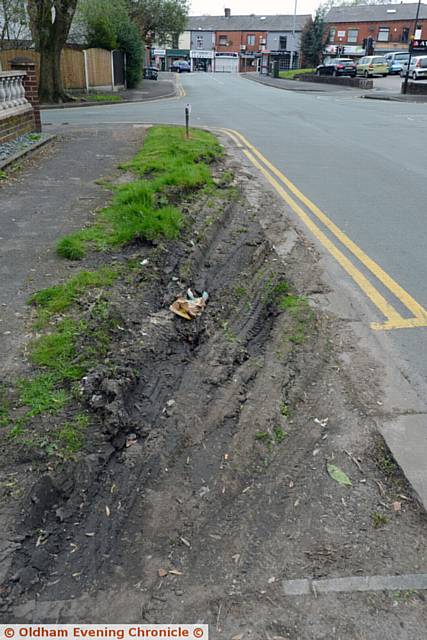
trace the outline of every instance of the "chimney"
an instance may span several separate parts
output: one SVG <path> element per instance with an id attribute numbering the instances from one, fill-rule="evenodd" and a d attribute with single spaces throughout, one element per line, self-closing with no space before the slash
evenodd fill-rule
<path id="1" fill-rule="evenodd" d="M 225 16 L 226 18 L 230 18 L 231 14 L 231 12 L 230 8 L 225 8 L 224 10 Z"/>

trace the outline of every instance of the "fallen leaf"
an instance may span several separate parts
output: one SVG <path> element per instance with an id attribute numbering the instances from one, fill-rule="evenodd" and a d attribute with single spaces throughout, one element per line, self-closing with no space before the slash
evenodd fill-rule
<path id="1" fill-rule="evenodd" d="M 92 537 L 95 536 L 95 533 L 93 532 L 88 532 L 84 534 L 88 537 Z"/>
<path id="2" fill-rule="evenodd" d="M 392 504 L 393 510 L 396 512 L 402 511 L 401 510 L 402 503 L 399 501 L 394 501 Z"/>
<path id="3" fill-rule="evenodd" d="M 242 640 L 243 636 L 243 633 L 236 635 L 231 638 L 231 640 Z"/>
<path id="4" fill-rule="evenodd" d="M 191 546 L 190 542 L 186 539 L 187 538 L 182 537 L 180 539 L 184 545 L 190 548 Z"/>
<path id="5" fill-rule="evenodd" d="M 170 569 L 169 573 L 175 575 L 183 575 L 183 573 L 175 569 L 171 570 Z"/>
<path id="6" fill-rule="evenodd" d="M 331 464 L 327 464 L 327 470 L 331 478 L 333 479 L 341 485 L 345 485 L 349 486 L 352 485 L 352 482 L 345 472 L 335 465 Z"/>
<path id="7" fill-rule="evenodd" d="M 158 573 L 159 577 L 164 577 L 168 575 L 168 571 L 163 568 L 159 568 Z"/>
<path id="8" fill-rule="evenodd" d="M 108 518 L 109 517 L 111 512 L 110 513 L 110 508 L 106 505 L 105 507 L 105 511 Z"/>

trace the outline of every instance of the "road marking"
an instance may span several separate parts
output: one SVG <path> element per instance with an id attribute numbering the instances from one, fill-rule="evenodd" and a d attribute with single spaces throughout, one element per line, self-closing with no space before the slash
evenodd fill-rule
<path id="1" fill-rule="evenodd" d="M 279 194 L 302 220 L 314 235 L 333 256 L 387 319 L 385 323 L 371 323 L 371 328 L 375 330 L 386 330 L 422 327 L 427 326 L 427 311 L 406 291 L 327 217 L 325 213 L 305 196 L 296 186 L 241 134 L 234 130 L 222 129 L 241 149 L 240 141 L 244 145 L 243 150 L 246 156 L 266 178 Z M 395 297 L 414 315 L 410 318 L 404 318 L 382 295 L 366 277 L 338 248 L 321 230 L 310 217 L 271 174 L 275 175 L 299 201 L 307 207 L 317 218 Z"/>
<path id="2" fill-rule="evenodd" d="M 355 576 L 325 579 L 306 579 L 284 580 L 282 584 L 285 595 L 291 596 L 312 595 L 316 596 L 325 593 L 341 593 L 383 591 L 427 590 L 427 574 L 419 574 L 393 575 Z"/>

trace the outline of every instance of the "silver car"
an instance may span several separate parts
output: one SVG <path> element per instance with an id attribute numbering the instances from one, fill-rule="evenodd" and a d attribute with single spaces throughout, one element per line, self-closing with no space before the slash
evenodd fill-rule
<path id="1" fill-rule="evenodd" d="M 414 56 L 412 57 L 409 69 L 409 76 L 414 80 L 422 79 L 423 78 L 427 78 L 427 56 L 426 55 L 422 56 Z M 403 65 L 402 70 L 400 74 L 402 78 L 406 76 L 408 65 L 408 61 L 404 61 Z"/>

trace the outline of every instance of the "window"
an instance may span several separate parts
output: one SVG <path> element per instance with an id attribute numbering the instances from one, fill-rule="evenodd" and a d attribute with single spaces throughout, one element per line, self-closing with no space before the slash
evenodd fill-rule
<path id="1" fill-rule="evenodd" d="M 256 45 L 255 44 L 255 35 L 247 35 L 247 45 L 252 46 Z"/>
<path id="2" fill-rule="evenodd" d="M 406 28 L 403 28 L 401 36 L 401 42 L 406 43 L 408 42 L 409 38 L 409 28 L 405 27 Z"/>
<path id="3" fill-rule="evenodd" d="M 328 39 L 329 43 L 333 43 L 335 39 L 336 32 L 336 28 L 331 28 L 329 32 L 329 35 Z"/>
<path id="4" fill-rule="evenodd" d="M 219 35 L 219 45 L 226 46 L 228 43 L 228 39 L 226 35 Z"/>
<path id="5" fill-rule="evenodd" d="M 381 42 L 387 42 L 389 39 L 389 28 L 387 27 L 381 27 L 380 29 L 379 27 L 378 37 L 378 41 Z"/>
<path id="6" fill-rule="evenodd" d="M 203 36 L 201 35 L 197 35 L 196 40 L 196 48 L 199 49 L 203 49 Z"/>
<path id="7" fill-rule="evenodd" d="M 282 50 L 286 50 L 287 46 L 287 37 L 285 36 L 280 36 L 279 39 L 279 49 Z"/>
<path id="8" fill-rule="evenodd" d="M 348 43 L 357 43 L 358 39 L 358 30 L 356 29 L 349 29 L 348 31 L 348 35 L 347 39 Z"/>

